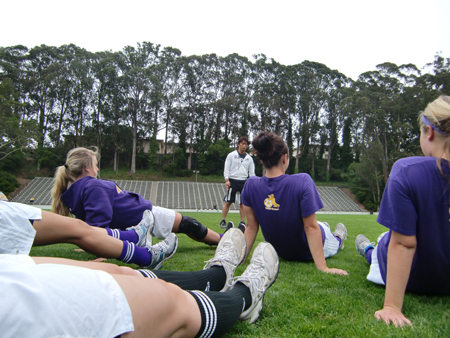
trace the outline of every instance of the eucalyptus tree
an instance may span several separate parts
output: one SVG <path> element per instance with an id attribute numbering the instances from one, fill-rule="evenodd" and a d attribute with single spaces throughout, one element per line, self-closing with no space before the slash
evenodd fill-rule
<path id="1" fill-rule="evenodd" d="M 253 127 L 254 131 L 264 131 L 266 130 L 275 131 L 279 124 L 275 123 L 275 128 L 273 127 L 274 123 L 278 119 L 277 115 L 278 111 L 275 110 L 276 105 L 274 100 L 275 88 L 275 80 L 274 65 L 276 62 L 272 59 L 268 59 L 264 54 L 254 55 L 255 59 L 254 65 L 257 76 L 254 89 L 253 100 L 253 107 L 258 117 L 258 120 Z"/>
<path id="2" fill-rule="evenodd" d="M 215 54 L 208 55 L 183 57 L 182 81 L 183 83 L 183 113 L 178 117 L 186 122 L 184 128 L 190 128 L 188 133 L 190 145 L 189 149 L 188 168 L 191 169 L 191 162 L 192 149 L 194 142 L 194 133 L 195 125 L 201 125 L 204 127 L 197 129 L 203 134 L 205 131 L 205 122 L 206 114 L 210 114 L 211 105 L 215 97 L 215 92 L 214 88 L 216 77 L 214 77 L 212 64 L 213 65 L 217 62 L 217 58 Z"/>
<path id="3" fill-rule="evenodd" d="M 42 149 L 46 140 L 47 133 L 53 129 L 51 122 L 54 118 L 54 105 L 56 81 L 57 76 L 61 69 L 61 65 L 58 62 L 58 51 L 56 47 L 42 45 L 32 48 L 29 52 L 25 66 L 24 81 L 25 102 L 27 103 L 27 108 L 26 113 L 29 118 L 37 121 L 38 128 L 37 132 L 38 134 L 37 141 L 38 149 Z M 41 167 L 38 160 L 38 168 Z"/>
<path id="4" fill-rule="evenodd" d="M 35 125 L 33 121 L 21 120 L 21 114 L 20 109 L 15 109 L 24 105 L 18 101 L 19 95 L 14 88 L 13 81 L 9 78 L 5 77 L 0 82 L 0 161 L 15 152 L 22 150 L 31 143 L 33 135 L 35 131 Z"/>
<path id="5" fill-rule="evenodd" d="M 171 47 L 166 47 L 161 52 L 160 62 L 156 70 L 156 76 L 155 78 L 158 82 L 158 89 L 156 99 L 157 106 L 154 111 L 158 111 L 161 107 L 162 117 L 162 121 L 164 122 L 165 134 L 165 141 L 169 141 L 169 134 L 172 128 L 172 122 L 177 111 L 181 104 L 183 84 L 181 80 L 183 64 L 181 57 L 181 51 Z M 154 127 L 153 136 L 156 141 L 157 126 L 155 122 Z M 164 153 L 167 154 L 167 147 L 164 147 Z M 157 121 L 157 114 L 155 119 Z"/>
<path id="6" fill-rule="evenodd" d="M 28 53 L 28 48 L 21 45 L 7 47 L 0 47 L 0 160 L 13 152 L 23 149 L 26 146 L 33 142 L 35 135 L 35 124 L 24 117 L 24 113 L 26 108 L 25 99 L 25 93 L 23 84 L 23 80 L 25 69 L 25 64 Z"/>
<path id="7" fill-rule="evenodd" d="M 117 54 L 109 51 L 95 53 L 92 57 L 91 67 L 94 73 L 93 94 L 93 102 L 92 106 L 93 112 L 93 126 L 96 130 L 97 138 L 96 145 L 101 154 L 103 145 L 102 138 L 104 132 L 109 135 L 108 139 L 113 143 L 114 159 L 114 170 L 118 170 L 118 154 L 121 147 L 119 140 L 125 139 L 120 136 L 118 130 L 121 123 L 122 114 L 119 113 L 122 106 L 121 100 L 123 96 L 121 92 L 120 81 L 118 80 L 119 74 L 119 70 L 117 62 Z"/>
<path id="8" fill-rule="evenodd" d="M 117 60 L 120 72 L 119 80 L 123 88 L 123 104 L 122 111 L 125 115 L 125 119 L 131 128 L 132 138 L 132 152 L 130 173 L 135 173 L 136 167 L 136 151 L 138 134 L 147 135 L 152 129 L 153 120 L 152 115 L 151 98 L 154 85 L 151 78 L 153 74 L 154 69 L 159 62 L 160 54 L 160 46 L 149 42 L 143 42 L 142 44 L 138 43 L 136 48 L 129 46 L 124 47 L 122 52 L 118 53 Z"/>
<path id="9" fill-rule="evenodd" d="M 223 129 L 224 138 L 231 140 L 236 139 L 240 136 L 245 136 L 249 134 L 249 128 L 252 121 L 252 98 L 254 90 L 256 77 L 253 65 L 247 58 L 234 53 L 220 59 L 219 83 L 220 91 L 218 98 L 215 104 L 215 114 L 216 118 L 215 129 L 212 136 L 212 142 L 217 142 L 221 137 Z"/>
<path id="10" fill-rule="evenodd" d="M 69 113 L 70 118 L 67 124 L 67 130 L 75 136 L 76 146 L 80 145 L 79 140 L 82 140 L 84 135 L 84 129 L 92 125 L 92 119 L 96 117 L 93 114 L 93 106 L 95 94 L 94 88 L 94 84 L 96 80 L 95 73 L 92 63 L 93 54 L 86 51 L 85 49 L 75 48 L 74 51 L 74 57 L 69 67 L 72 81 L 72 98 Z M 81 141 L 84 146 L 85 141 Z"/>
<path id="11" fill-rule="evenodd" d="M 433 76 L 430 78 L 430 82 L 434 85 L 434 89 L 440 93 L 446 95 L 450 95 L 450 57 L 445 58 L 441 54 L 437 53 L 433 62 L 427 65 L 428 67 L 432 66 L 432 72 Z"/>
<path id="12" fill-rule="evenodd" d="M 320 63 L 308 61 L 305 61 L 300 64 L 292 66 L 292 70 L 294 74 L 293 86 L 295 90 L 295 103 L 296 121 L 298 128 L 295 134 L 297 138 L 297 153 L 295 166 L 299 168 L 299 158 L 306 159 L 310 156 L 310 143 L 316 141 L 317 135 L 320 128 L 319 121 L 320 114 L 326 103 L 330 84 L 328 75 L 330 71 L 328 67 Z M 312 170 L 314 166 L 314 155 L 313 155 L 310 169 Z"/>
<path id="13" fill-rule="evenodd" d="M 331 168 L 331 162 L 332 158 L 336 158 L 333 151 L 338 142 L 339 134 L 343 127 L 346 119 L 345 109 L 341 109 L 340 103 L 349 93 L 348 87 L 349 81 L 344 75 L 335 70 L 328 70 L 328 77 L 329 85 L 327 89 L 327 94 L 324 109 L 325 127 L 328 144 L 328 153 L 326 171 L 326 179 L 329 180 Z"/>
<path id="14" fill-rule="evenodd" d="M 24 90 L 23 87 L 23 79 L 25 71 L 25 64 L 28 54 L 28 48 L 22 45 L 15 46 L 5 47 L 0 47 L 0 81 L 6 78 L 10 79 L 14 88 L 14 92 L 19 95 L 18 101 L 23 101 Z"/>
<path id="15" fill-rule="evenodd" d="M 355 107 L 359 114 L 355 119 L 356 122 L 355 127 L 360 129 L 359 135 L 360 143 L 364 145 L 372 144 L 376 142 L 381 146 L 376 148 L 381 152 L 378 156 L 381 162 L 384 183 L 387 181 L 391 165 L 397 160 L 403 150 L 402 146 L 411 135 L 416 114 L 408 109 L 404 109 L 404 93 L 405 87 L 412 85 L 417 74 L 417 69 L 412 66 L 403 66 L 399 67 L 391 63 L 385 63 L 377 66 L 377 70 L 361 74 L 358 80 L 354 84 L 357 99 L 355 102 Z"/>

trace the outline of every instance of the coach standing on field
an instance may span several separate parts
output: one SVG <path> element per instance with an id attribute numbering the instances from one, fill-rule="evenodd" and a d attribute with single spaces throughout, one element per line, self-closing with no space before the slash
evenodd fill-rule
<path id="1" fill-rule="evenodd" d="M 246 149 L 248 148 L 249 142 L 247 137 L 240 137 L 237 146 L 237 150 L 229 153 L 226 159 L 224 168 L 225 186 L 226 184 L 227 193 L 224 199 L 225 202 L 222 211 L 222 220 L 219 225 L 223 228 L 227 227 L 225 219 L 229 211 L 231 204 L 236 202 L 236 193 L 242 194 L 241 192 L 247 179 L 251 176 L 255 176 L 255 168 L 253 159 L 250 155 L 246 153 Z M 245 217 L 241 200 L 239 198 L 240 204 L 240 215 L 241 223 L 245 223 L 244 221 Z"/>

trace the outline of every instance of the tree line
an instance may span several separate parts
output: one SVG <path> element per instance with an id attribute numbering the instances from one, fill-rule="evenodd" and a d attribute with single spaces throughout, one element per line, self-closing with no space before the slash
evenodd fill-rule
<path id="1" fill-rule="evenodd" d="M 237 54 L 220 57 L 215 54 L 183 56 L 179 49 L 143 42 L 117 52 L 107 51 L 93 53 L 72 44 L 57 47 L 42 45 L 30 49 L 21 45 L 0 48 L 0 169 L 17 166 L 14 161 L 24 149 L 32 150 L 38 167 L 60 165 L 69 148 L 96 145 L 101 153 L 103 162 L 116 168 L 124 160 L 134 174 L 137 166 L 187 175 L 193 168 L 205 174 L 219 174 L 223 169 L 223 159 L 240 136 L 252 136 L 264 129 L 284 136 L 292 156 L 289 172 L 307 172 L 320 181 L 345 180 L 354 184 L 358 198 L 373 210 L 378 205 L 392 165 L 398 158 L 420 154 L 417 114 L 431 101 L 441 94 L 450 95 L 450 59 L 439 54 L 422 68 L 409 64 L 399 66 L 388 62 L 378 65 L 375 71 L 364 72 L 355 80 L 318 62 L 308 61 L 286 66 L 262 54 L 255 55 L 252 60 Z M 158 159 L 156 136 L 163 131 L 165 142 L 176 144 L 177 150 Z M 140 139 L 150 139 L 150 152 L 144 153 Z"/>

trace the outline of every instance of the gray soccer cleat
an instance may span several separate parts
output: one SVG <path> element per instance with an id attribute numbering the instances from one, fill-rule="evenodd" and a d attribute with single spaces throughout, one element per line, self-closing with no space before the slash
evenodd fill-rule
<path id="1" fill-rule="evenodd" d="M 221 266 L 224 268 L 226 275 L 226 281 L 227 281 L 233 277 L 235 269 L 240 265 L 245 257 L 246 249 L 246 241 L 243 232 L 237 228 L 231 228 L 225 232 L 218 245 L 214 257 L 205 263 L 204 269 L 207 269 L 213 266 Z M 226 282 L 224 288 L 220 291 L 226 291 L 230 288 Z"/>
<path id="2" fill-rule="evenodd" d="M 347 230 L 344 224 L 340 223 L 339 222 L 336 226 L 335 231 L 333 234 L 341 239 L 341 243 L 339 247 L 339 249 L 343 249 L 344 247 L 344 242 L 347 238 Z"/>
<path id="3" fill-rule="evenodd" d="M 222 219 L 219 225 L 220 225 L 220 227 L 225 229 L 226 227 L 227 229 L 226 221 L 223 219 Z"/>
<path id="4" fill-rule="evenodd" d="M 158 270 L 162 266 L 163 262 L 171 258 L 175 253 L 177 249 L 178 243 L 178 237 L 172 232 L 165 240 L 160 242 L 155 245 L 147 248 L 152 255 L 151 264 L 145 268 L 152 270 Z"/>
<path id="5" fill-rule="evenodd" d="M 279 268 L 279 259 L 275 249 L 270 243 L 262 242 L 255 249 L 250 263 L 242 275 L 231 280 L 231 288 L 239 282 L 243 284 L 249 288 L 252 298 L 252 305 L 240 315 L 240 320 L 247 321 L 251 324 L 257 321 L 262 310 L 263 306 L 263 301 L 266 290 L 273 284 L 277 277 Z"/>
<path id="6" fill-rule="evenodd" d="M 356 237 L 355 244 L 357 250 L 359 254 L 365 258 L 366 256 L 366 248 L 370 247 L 374 248 L 375 243 L 370 241 L 367 237 L 361 234 Z"/>
<path id="7" fill-rule="evenodd" d="M 126 228 L 126 230 L 134 230 L 139 238 L 136 246 L 142 247 L 146 247 L 152 246 L 152 233 L 154 225 L 154 217 L 152 211 L 148 210 L 148 209 L 144 211 L 142 219 L 138 225 Z"/>
<path id="8" fill-rule="evenodd" d="M 320 222 L 323 224 L 330 229 L 331 229 L 329 224 L 327 223 L 329 222 Z"/>

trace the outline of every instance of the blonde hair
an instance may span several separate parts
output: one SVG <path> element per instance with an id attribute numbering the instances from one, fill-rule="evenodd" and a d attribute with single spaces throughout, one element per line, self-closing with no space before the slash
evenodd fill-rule
<path id="1" fill-rule="evenodd" d="M 450 96 L 441 95 L 441 96 L 432 102 L 428 104 L 425 110 L 419 114 L 419 124 L 423 131 L 427 130 L 426 129 L 426 125 L 422 119 L 424 117 L 433 125 L 433 129 L 439 131 L 435 133 L 435 137 L 439 137 L 443 139 L 444 148 L 443 149 L 444 153 L 450 153 Z M 441 173 L 445 176 L 442 170 L 441 163 L 442 159 L 437 157 L 437 165 Z"/>
<path id="2" fill-rule="evenodd" d="M 98 159 L 98 155 L 97 148 L 94 147 L 93 150 L 81 147 L 72 149 L 68 152 L 65 164 L 56 168 L 54 177 L 55 181 L 52 191 L 52 212 L 65 216 L 69 216 L 70 212 L 69 208 L 65 205 L 61 199 L 61 196 L 70 186 L 74 182 L 83 174 L 84 170 L 92 167 L 95 165 L 94 158 Z"/>

